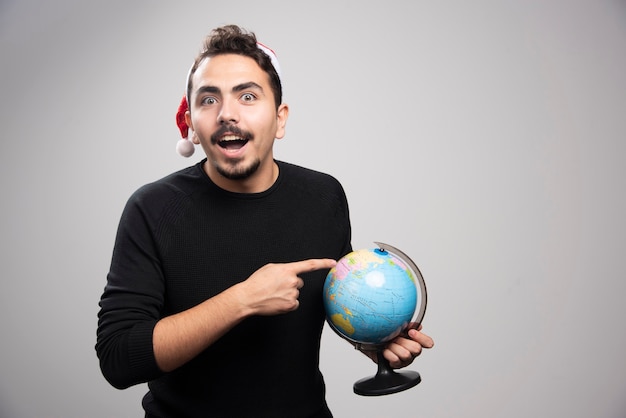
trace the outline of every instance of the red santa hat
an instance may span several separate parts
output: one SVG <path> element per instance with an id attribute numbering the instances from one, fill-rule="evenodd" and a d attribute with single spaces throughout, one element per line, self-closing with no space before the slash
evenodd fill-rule
<path id="1" fill-rule="evenodd" d="M 195 147 L 193 143 L 189 138 L 189 129 L 190 129 L 185 120 L 185 114 L 189 108 L 186 93 L 181 100 L 176 115 L 176 122 L 182 137 L 177 143 L 176 150 L 182 157 L 190 157 L 195 152 Z M 273 50 L 259 42 L 257 42 L 258 49 L 260 49 L 270 57 L 272 65 L 273 65 L 279 77 L 281 76 L 280 66 L 276 55 Z M 185 86 L 187 86 L 191 75 L 191 68 L 187 75 L 187 82 Z"/>

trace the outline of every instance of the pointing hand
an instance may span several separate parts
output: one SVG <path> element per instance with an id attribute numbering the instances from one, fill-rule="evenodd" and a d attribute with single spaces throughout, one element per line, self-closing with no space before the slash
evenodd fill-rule
<path id="1" fill-rule="evenodd" d="M 262 315 L 273 315 L 285 313 L 295 310 L 299 307 L 299 290 L 304 286 L 304 282 L 298 274 L 312 272 L 317 270 L 330 269 L 336 265 L 336 261 L 331 259 L 310 259 L 291 263 L 273 264 L 268 264 L 260 268 L 241 284 L 243 288 L 243 301 L 251 311 L 251 314 Z"/>

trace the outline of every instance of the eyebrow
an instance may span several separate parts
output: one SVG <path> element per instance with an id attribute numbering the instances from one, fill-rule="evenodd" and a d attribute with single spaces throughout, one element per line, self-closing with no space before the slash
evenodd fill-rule
<path id="1" fill-rule="evenodd" d="M 257 89 L 263 91 L 263 88 L 258 84 L 254 82 L 250 81 L 251 82 L 242 83 L 233 87 L 231 90 L 233 92 L 238 92 L 249 89 L 254 88 L 252 89 Z M 212 93 L 216 94 L 222 92 L 217 86 L 205 85 L 207 86 L 202 86 L 197 89 L 196 94 L 198 95 L 204 93 Z"/>

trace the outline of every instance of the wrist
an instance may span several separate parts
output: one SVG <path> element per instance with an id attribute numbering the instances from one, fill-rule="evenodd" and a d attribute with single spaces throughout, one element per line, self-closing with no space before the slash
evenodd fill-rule
<path id="1" fill-rule="evenodd" d="M 255 310 L 252 303 L 250 303 L 249 293 L 247 290 L 245 281 L 237 284 L 228 289 L 225 293 L 229 293 L 232 300 L 232 306 L 235 306 L 237 311 L 237 316 L 243 319 L 256 314 Z"/>

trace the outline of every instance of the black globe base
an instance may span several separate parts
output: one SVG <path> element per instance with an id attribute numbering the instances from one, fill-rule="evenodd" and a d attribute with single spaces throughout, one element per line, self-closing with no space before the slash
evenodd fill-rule
<path id="1" fill-rule="evenodd" d="M 361 379 L 356 382 L 353 387 L 355 394 L 366 396 L 378 396 L 396 393 L 406 390 L 415 386 L 421 382 L 421 377 L 419 373 L 414 371 L 405 371 L 397 372 L 393 370 L 386 359 L 382 356 L 382 351 L 378 351 L 377 355 L 378 359 L 378 370 L 376 375 Z"/>

